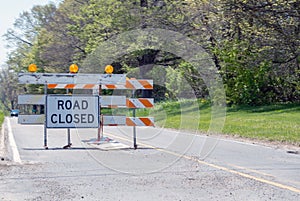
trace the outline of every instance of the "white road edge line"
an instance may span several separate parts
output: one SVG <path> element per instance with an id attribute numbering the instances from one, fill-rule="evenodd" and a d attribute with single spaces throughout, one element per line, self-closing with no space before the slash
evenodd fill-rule
<path id="1" fill-rule="evenodd" d="M 9 144 L 12 154 L 12 158 L 13 162 L 18 163 L 22 163 L 19 153 L 15 140 L 13 134 L 10 121 L 9 117 L 5 118 L 7 119 L 8 137 Z"/>

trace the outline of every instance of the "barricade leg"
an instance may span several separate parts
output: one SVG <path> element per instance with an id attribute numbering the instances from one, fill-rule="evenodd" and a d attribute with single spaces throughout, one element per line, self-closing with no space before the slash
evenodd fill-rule
<path id="1" fill-rule="evenodd" d="M 44 148 L 47 149 L 48 149 L 47 140 L 47 128 L 45 124 L 44 127 Z"/>
<path id="2" fill-rule="evenodd" d="M 64 146 L 63 149 L 66 149 L 71 147 L 72 146 L 71 139 L 71 132 L 69 127 L 67 130 L 67 132 L 68 140 L 67 145 Z"/>

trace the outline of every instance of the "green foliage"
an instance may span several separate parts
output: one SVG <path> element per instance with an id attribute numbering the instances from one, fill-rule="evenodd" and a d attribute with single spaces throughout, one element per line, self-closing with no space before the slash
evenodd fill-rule
<path id="1" fill-rule="evenodd" d="M 253 48 L 247 43 L 233 41 L 224 45 L 222 50 L 219 49 L 216 53 L 219 57 L 222 63 L 222 67 L 220 71 L 224 81 L 225 85 L 227 100 L 229 104 L 242 104 L 257 105 L 272 102 L 272 98 L 274 95 L 269 89 L 271 88 L 270 83 L 269 77 L 267 75 L 271 68 L 270 62 L 263 61 L 258 64 L 252 62 L 258 57 L 258 53 L 253 53 L 250 48 Z"/>
<path id="2" fill-rule="evenodd" d="M 299 34 L 300 18 L 299 14 L 300 6 L 297 0 L 246 1 L 242 0 L 209 0 L 205 1 L 193 0 L 163 0 L 159 1 L 125 0 L 64 0 L 57 9 L 53 4 L 42 6 L 35 6 L 29 11 L 23 12 L 16 21 L 13 29 L 7 31 L 6 38 L 12 48 L 7 64 L 12 77 L 16 76 L 16 72 L 25 71 L 29 63 L 36 63 L 40 68 L 39 72 L 67 72 L 70 64 L 75 62 L 79 64 L 103 42 L 111 39 L 121 33 L 135 29 L 156 28 L 171 30 L 181 33 L 199 43 L 208 53 L 222 76 L 228 104 L 238 104 L 259 105 L 277 102 L 300 102 L 300 39 Z M 170 98 L 192 97 L 209 98 L 208 88 L 192 65 L 170 53 L 152 49 L 146 49 L 141 49 L 124 56 L 113 62 L 119 73 L 128 73 L 130 77 L 143 78 L 153 78 L 155 83 L 154 96 L 156 100 L 164 100 Z M 8 85 L 9 81 L 1 81 L 1 87 L 6 95 L 12 86 L 16 89 L 12 96 L 5 96 L 5 104 L 9 107 L 9 102 L 15 102 L 16 96 L 20 91 L 16 85 Z M 40 92 L 39 88 L 35 89 L 29 86 L 26 90 L 30 92 Z M 7 77 L 4 72 L 2 79 Z"/>
<path id="3" fill-rule="evenodd" d="M 178 69 L 174 69 L 170 67 L 169 67 L 167 68 L 166 69 L 166 79 L 167 77 L 166 84 L 166 88 L 167 88 L 169 92 L 168 92 L 167 96 L 172 99 L 176 99 L 178 97 L 185 97 L 186 94 L 185 94 L 188 84 L 186 80 L 184 78 L 183 72 Z"/>
<path id="4" fill-rule="evenodd" d="M 295 102 L 299 101 L 299 94 L 295 88 L 295 86 L 299 85 L 299 80 L 296 76 L 284 73 L 283 71 L 280 76 L 274 67 L 274 64 L 270 61 L 265 60 L 261 55 L 264 50 L 252 45 L 247 42 L 239 41 L 226 42 L 222 47 L 215 51 L 219 58 L 222 65 L 220 72 L 223 78 L 227 97 L 228 104 L 240 104 L 259 105 L 277 102 Z"/>
<path id="5" fill-rule="evenodd" d="M 70 30 L 70 33 L 78 37 L 81 41 L 85 41 L 85 52 L 90 53 L 102 42 L 123 31 L 127 30 L 137 22 L 137 16 L 133 17 L 131 11 L 133 6 L 132 1 L 101 0 L 90 0 L 88 4 L 84 4 L 80 9 L 81 15 L 76 14 L 71 16 L 71 18 L 75 23 L 68 26 Z"/>

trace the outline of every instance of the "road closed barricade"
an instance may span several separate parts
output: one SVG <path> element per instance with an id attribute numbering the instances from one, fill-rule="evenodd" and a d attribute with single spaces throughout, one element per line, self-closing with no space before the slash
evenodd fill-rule
<path id="1" fill-rule="evenodd" d="M 134 126 L 134 146 L 136 149 L 136 126 L 154 126 L 154 117 L 135 117 L 135 110 L 141 108 L 152 108 L 154 105 L 154 98 L 138 98 L 122 96 L 104 96 L 100 94 L 102 90 L 126 89 L 135 91 L 140 89 L 145 90 L 153 90 L 153 80 L 148 80 L 126 79 L 126 75 L 109 73 L 105 74 L 77 74 L 78 67 L 74 69 L 74 64 L 70 66 L 70 73 L 37 73 L 29 67 L 30 73 L 20 73 L 18 76 L 20 84 L 33 84 L 44 85 L 44 94 L 24 94 L 18 96 L 18 104 L 21 105 L 31 106 L 35 112 L 31 114 L 19 114 L 18 123 L 23 124 L 44 124 L 44 145 L 47 149 L 47 129 L 54 128 L 64 128 L 68 129 L 68 142 L 67 147 L 71 147 L 70 136 L 70 128 L 98 128 L 98 140 L 100 140 L 101 130 L 103 132 L 103 126 Z M 102 115 L 101 108 L 129 108 L 133 110 L 133 117 L 122 116 L 117 116 Z M 84 94 L 78 95 L 70 95 L 69 90 L 80 89 L 98 91 L 97 95 Z M 48 89 L 66 89 L 66 94 L 48 94 Z M 40 106 L 40 112 L 37 112 L 37 106 Z M 112 66 L 108 72 L 112 72 Z"/>

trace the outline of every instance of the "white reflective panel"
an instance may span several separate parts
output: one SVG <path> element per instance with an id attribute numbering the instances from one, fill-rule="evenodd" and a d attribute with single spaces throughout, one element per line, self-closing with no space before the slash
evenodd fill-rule
<path id="1" fill-rule="evenodd" d="M 125 84 L 126 82 L 126 75 L 124 74 L 69 74 L 61 73 L 63 74 L 53 73 L 19 73 L 18 78 L 20 84 L 100 84 Z"/>
<path id="2" fill-rule="evenodd" d="M 47 96 L 43 95 L 19 95 L 18 98 L 18 104 L 22 104 L 37 105 L 45 105 L 45 97 Z"/>
<path id="3" fill-rule="evenodd" d="M 103 107 L 126 107 L 126 96 L 100 96 L 100 98 L 99 102 L 102 108 Z"/>
<path id="4" fill-rule="evenodd" d="M 45 120 L 45 115 L 19 115 L 18 118 L 18 123 L 21 124 L 44 124 Z"/>

